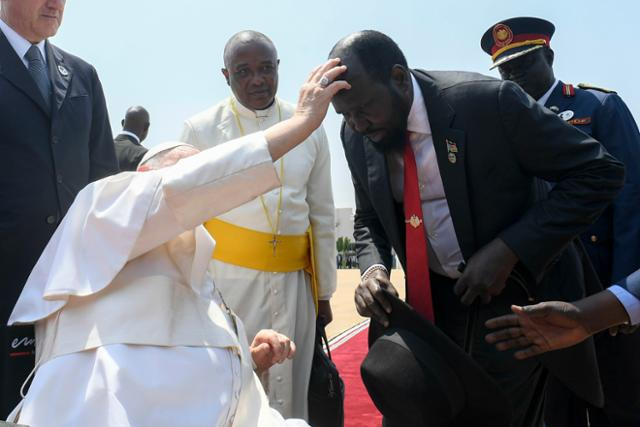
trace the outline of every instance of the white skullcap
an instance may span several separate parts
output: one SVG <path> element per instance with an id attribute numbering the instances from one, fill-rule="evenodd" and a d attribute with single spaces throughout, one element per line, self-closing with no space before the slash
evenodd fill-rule
<path id="1" fill-rule="evenodd" d="M 168 141 L 170 142 L 165 142 L 154 146 L 147 151 L 139 162 L 138 166 L 142 165 L 149 160 L 159 154 L 165 151 L 170 150 L 177 147 L 184 146 L 194 148 L 196 148 L 192 145 L 184 142 L 176 141 Z"/>

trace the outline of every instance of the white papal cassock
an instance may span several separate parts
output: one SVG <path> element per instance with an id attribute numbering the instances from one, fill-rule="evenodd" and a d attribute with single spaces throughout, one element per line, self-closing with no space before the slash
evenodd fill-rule
<path id="1" fill-rule="evenodd" d="M 201 224 L 206 219 L 236 207 L 279 184 L 263 134 L 255 134 L 229 145 L 208 150 L 165 169 L 141 173 L 123 173 L 95 182 L 81 191 L 53 236 L 31 274 L 9 320 L 10 324 L 36 323 L 37 368 L 17 422 L 35 427 L 86 426 L 273 426 L 285 423 L 281 416 L 268 406 L 267 398 L 253 370 L 251 358 L 241 322 L 228 312 L 206 268 L 215 243 Z"/>
<path id="2" fill-rule="evenodd" d="M 297 356 L 292 360 L 272 367 L 267 376 L 262 378 L 272 406 L 279 410 L 283 416 L 307 417 L 307 393 L 315 332 L 315 312 L 308 275 L 302 270 L 287 272 L 262 271 L 212 259 L 210 265 L 210 270 L 226 301 L 243 321 L 249 337 L 262 328 L 271 328 L 292 338 L 297 345 Z M 284 164 L 275 163 L 283 185 L 279 227 L 274 231 L 280 196 L 279 187 L 264 195 L 264 207 L 258 198 L 217 217 L 222 221 L 241 227 L 265 233 L 275 232 L 279 235 L 304 235 L 310 224 L 313 228 L 315 264 L 319 300 L 329 300 L 336 288 L 335 225 L 335 213 L 331 185 L 329 148 L 324 130 L 321 126 L 304 142 L 283 157 Z M 281 120 L 291 117 L 295 110 L 295 106 L 278 99 L 268 109 L 255 112 L 244 107 L 233 96 L 185 121 L 181 140 L 203 149 L 218 145 L 239 137 L 243 134 L 266 129 Z M 271 224 L 265 213 L 265 207 L 270 216 Z M 267 248 L 269 238 L 264 238 L 264 243 Z M 242 245 L 238 238 L 233 244 Z"/>

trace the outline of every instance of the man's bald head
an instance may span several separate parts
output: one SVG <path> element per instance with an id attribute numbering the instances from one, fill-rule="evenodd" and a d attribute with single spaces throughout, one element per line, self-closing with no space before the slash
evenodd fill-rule
<path id="1" fill-rule="evenodd" d="M 126 112 L 125 117 L 122 121 L 123 130 L 136 134 L 139 138 L 141 142 L 146 138 L 150 125 L 150 117 L 148 112 L 143 106 L 133 106 L 128 108 Z"/>
<path id="2" fill-rule="evenodd" d="M 366 30 L 351 34 L 340 40 L 332 49 L 329 58 L 339 58 L 342 64 L 347 66 L 347 71 L 341 76 L 351 84 L 351 90 L 338 92 L 333 98 L 332 103 L 337 113 L 342 115 L 347 125 L 356 132 L 367 136 L 380 150 L 394 150 L 403 147 L 408 115 L 413 99 L 413 92 L 411 76 L 403 53 L 392 39 L 377 31 Z"/>
<path id="3" fill-rule="evenodd" d="M 380 32 L 372 30 L 364 30 L 353 33 L 345 37 L 336 43 L 329 54 L 329 58 L 340 58 L 343 64 L 348 66 L 347 72 L 343 75 L 345 79 L 349 80 L 349 75 L 353 75 L 360 71 L 366 72 L 373 80 L 380 82 L 386 81 L 390 78 L 393 67 L 398 65 L 408 69 L 407 61 L 403 53 L 395 42 L 388 36 Z"/>
<path id="4" fill-rule="evenodd" d="M 224 54 L 224 68 L 221 70 L 229 86 L 240 103 L 247 108 L 255 111 L 265 109 L 273 103 L 277 89 L 278 77 L 278 68 L 279 62 L 276 49 L 272 41 L 265 35 L 257 31 L 247 30 L 234 34 L 225 45 Z"/>
<path id="5" fill-rule="evenodd" d="M 228 70 L 230 62 L 239 49 L 246 46 L 251 45 L 259 44 L 272 51 L 274 57 L 277 59 L 277 51 L 275 46 L 269 37 L 260 32 L 251 30 L 244 30 L 233 35 L 226 43 L 223 55 L 224 65 Z"/>

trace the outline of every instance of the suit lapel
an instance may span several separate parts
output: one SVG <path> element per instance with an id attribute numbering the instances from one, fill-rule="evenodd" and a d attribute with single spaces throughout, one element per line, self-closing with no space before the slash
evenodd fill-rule
<path id="1" fill-rule="evenodd" d="M 52 89 L 53 93 L 52 98 L 52 112 L 55 114 L 60 108 L 66 96 L 72 76 L 72 69 L 64 63 L 64 58 L 58 49 L 53 46 L 47 41 L 46 46 L 48 61 L 49 74 L 51 79 Z"/>
<path id="2" fill-rule="evenodd" d="M 41 94 L 36 84 L 21 60 L 15 52 L 2 32 L 0 30 L 0 75 L 7 79 L 13 85 L 21 91 L 40 107 L 41 110 L 48 116 L 50 115 L 49 111 Z"/>
<path id="3" fill-rule="evenodd" d="M 434 146 L 438 165 L 447 201 L 460 248 L 465 259 L 469 259 L 476 249 L 472 215 L 470 206 L 466 173 L 466 133 L 462 130 L 452 128 L 451 125 L 456 113 L 446 101 L 433 80 L 425 73 L 418 71 L 414 73 L 423 94 L 431 127 Z"/>
<path id="4" fill-rule="evenodd" d="M 387 236 L 391 242 L 399 242 L 395 247 L 399 259 L 405 260 L 404 246 L 400 243 L 404 241 L 398 228 L 397 224 L 399 224 L 395 209 L 396 203 L 393 197 L 389 181 L 388 168 L 385 155 L 375 148 L 372 142 L 367 138 L 363 136 L 366 161 L 366 168 L 368 175 L 368 184 L 371 198 L 376 200 L 376 204 L 375 209 L 384 210 L 383 215 L 383 226 L 389 235 Z"/>

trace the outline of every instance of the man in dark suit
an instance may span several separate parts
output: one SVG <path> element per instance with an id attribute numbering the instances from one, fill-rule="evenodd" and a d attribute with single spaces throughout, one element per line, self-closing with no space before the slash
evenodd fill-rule
<path id="1" fill-rule="evenodd" d="M 502 78 L 519 84 L 528 94 L 568 123 L 597 139 L 610 153 L 625 164 L 626 171 L 625 184 L 620 194 L 593 225 L 581 234 L 581 239 L 602 284 L 607 286 L 620 280 L 640 268 L 640 215 L 630 215 L 640 204 L 640 133 L 631 113 L 623 101 L 615 92 L 582 84 L 575 87 L 556 78 L 553 71 L 554 53 L 550 46 L 555 29 L 552 23 L 543 19 L 530 17 L 517 17 L 498 22 L 486 31 L 481 40 L 482 49 L 493 57 L 493 68 L 497 67 Z M 547 424 L 551 427 L 582 427 L 633 426 L 640 426 L 640 364 L 634 363 L 640 350 L 640 333 L 615 337 L 608 334 L 600 334 L 595 337 L 596 348 L 605 397 L 604 409 L 591 408 L 555 382 L 550 386 L 547 413 Z"/>
<path id="2" fill-rule="evenodd" d="M 562 280 L 568 274 L 585 278 L 579 250 L 570 242 L 596 219 L 623 184 L 624 167 L 609 155 L 598 142 L 570 126 L 534 102 L 515 84 L 465 72 L 427 72 L 409 69 L 401 51 L 390 38 L 373 30 L 349 35 L 334 46 L 330 56 L 339 57 L 348 68 L 345 78 L 352 86 L 350 92 L 335 96 L 333 106 L 345 118 L 341 134 L 356 193 L 355 238 L 362 278 L 355 295 L 358 312 L 385 325 L 390 307 L 384 293 L 395 292 L 388 275 L 393 247 L 407 273 L 407 301 L 469 353 L 506 391 L 512 407 L 514 426 L 541 426 L 546 369 L 563 374 L 569 386 L 593 402 L 603 403 L 591 342 L 573 350 L 573 354 L 554 354 L 542 363 L 538 360 L 518 361 L 485 343 L 482 324 L 497 313 L 506 313 L 514 303 L 552 298 L 563 299 L 585 294 L 581 284 Z M 545 199 L 537 197 L 536 176 L 556 184 Z"/>
<path id="3" fill-rule="evenodd" d="M 120 171 L 135 171 L 141 159 L 148 150 L 140 144 L 147 136 L 150 125 L 149 114 L 145 108 L 140 106 L 132 106 L 126 112 L 125 117 L 121 122 L 123 128 L 119 135 L 117 135 L 114 141 L 116 154 L 118 161 Z"/>
<path id="4" fill-rule="evenodd" d="M 77 193 L 88 183 L 118 171 L 103 92 L 94 67 L 54 46 L 46 40 L 56 33 L 62 19 L 65 4 L 64 0 L 0 0 L 0 158 L 4 159 L 0 174 L 0 265 L 0 418 L 4 418 L 18 401 L 20 387 L 33 367 L 34 338 L 32 327 L 5 327 L 9 315 L 35 262 Z"/>

